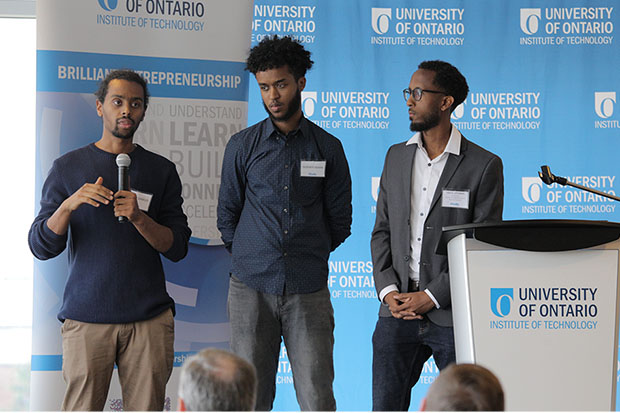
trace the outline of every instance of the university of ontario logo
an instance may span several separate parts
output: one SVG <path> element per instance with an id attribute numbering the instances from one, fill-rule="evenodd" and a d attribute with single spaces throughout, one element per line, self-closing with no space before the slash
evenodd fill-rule
<path id="1" fill-rule="evenodd" d="M 514 297 L 514 292 L 513 288 L 490 288 L 490 307 L 494 315 L 503 318 L 509 315 L 511 311 L 511 307 Z"/>
<path id="2" fill-rule="evenodd" d="M 389 27 L 389 23 L 392 17 L 392 10 L 389 8 L 372 8 L 371 13 L 371 22 L 372 28 L 376 33 L 381 35 L 387 33 Z"/>
<path id="3" fill-rule="evenodd" d="M 379 190 L 380 186 L 380 177 L 371 177 L 371 193 L 373 198 L 376 203 L 378 199 Z"/>
<path id="4" fill-rule="evenodd" d="M 613 115 L 614 109 L 614 105 L 616 102 L 616 92 L 595 92 L 595 111 L 598 116 L 603 119 L 608 119 Z"/>
<path id="5" fill-rule="evenodd" d="M 520 25 L 521 29 L 524 33 L 528 35 L 532 35 L 538 32 L 539 26 L 539 22 L 541 18 L 541 9 L 537 8 L 525 8 L 520 10 Z"/>
<path id="6" fill-rule="evenodd" d="M 522 195 L 525 201 L 529 203 L 535 203 L 539 201 L 541 193 L 542 183 L 539 177 L 522 177 Z"/>
<path id="7" fill-rule="evenodd" d="M 465 112 L 465 101 L 457 106 L 451 115 L 451 118 L 454 120 L 458 120 L 462 118 Z"/>
<path id="8" fill-rule="evenodd" d="M 301 95 L 303 112 L 304 112 L 305 116 L 310 117 L 314 115 L 318 97 L 316 91 L 302 91 Z"/>
<path id="9" fill-rule="evenodd" d="M 99 5 L 106 11 L 110 11 L 115 10 L 118 4 L 118 0 L 98 0 Z"/>

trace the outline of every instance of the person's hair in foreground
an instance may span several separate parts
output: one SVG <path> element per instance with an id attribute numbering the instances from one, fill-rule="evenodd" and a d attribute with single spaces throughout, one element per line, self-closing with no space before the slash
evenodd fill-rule
<path id="1" fill-rule="evenodd" d="M 504 395 L 502 387 L 497 377 L 489 370 L 481 366 L 472 364 L 453 364 L 441 371 L 439 375 L 430 387 L 426 396 L 422 403 L 421 410 L 432 411 L 504 411 Z"/>
<path id="2" fill-rule="evenodd" d="M 257 380 L 254 366 L 245 360 L 225 350 L 211 348 L 205 349 L 189 358 L 184 363 L 181 372 L 179 386 L 180 410 L 195 411 L 250 411 L 254 410 L 256 399 Z"/>

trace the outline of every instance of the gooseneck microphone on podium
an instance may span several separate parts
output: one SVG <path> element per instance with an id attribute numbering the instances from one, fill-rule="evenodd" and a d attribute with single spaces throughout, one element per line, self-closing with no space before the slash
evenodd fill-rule
<path id="1" fill-rule="evenodd" d="M 567 178 L 555 176 L 550 170 L 549 166 L 543 165 L 541 168 L 541 172 L 538 172 L 539 177 L 545 184 L 550 185 L 554 183 L 557 183 L 563 186 L 570 186 L 589 192 L 599 195 L 606 198 L 612 199 L 616 201 L 620 201 L 619 197 L 584 186 L 570 182 Z"/>
<path id="2" fill-rule="evenodd" d="M 129 177 L 128 170 L 131 163 L 131 158 L 126 154 L 122 153 L 116 156 L 116 162 L 118 169 L 118 190 L 129 190 Z M 118 216 L 118 222 L 123 223 L 127 221 L 127 218 L 123 216 Z"/>

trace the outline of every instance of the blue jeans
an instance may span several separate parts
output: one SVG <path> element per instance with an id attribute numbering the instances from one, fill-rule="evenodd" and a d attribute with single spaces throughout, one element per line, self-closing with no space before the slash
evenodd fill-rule
<path id="1" fill-rule="evenodd" d="M 258 387 L 256 411 L 268 411 L 272 409 L 276 389 L 275 382 L 279 360 L 281 337 L 283 337 L 290 363 L 298 402 L 302 411 L 334 411 L 336 407 L 333 391 L 334 370 L 333 366 L 334 326 L 334 317 L 328 287 L 309 294 L 285 294 L 281 296 L 262 293 L 248 287 L 242 282 L 231 275 L 228 299 L 228 307 L 231 329 L 231 348 L 233 352 L 253 363 L 257 371 Z"/>
<path id="2" fill-rule="evenodd" d="M 409 409 L 412 388 L 417 382 L 426 360 L 433 354 L 437 366 L 440 370 L 455 362 L 455 353 L 453 328 L 437 326 L 426 318 L 419 320 L 404 320 L 391 317 L 379 317 L 372 339 L 373 347 L 373 362 L 372 366 L 373 378 L 373 411 L 405 411 Z"/>

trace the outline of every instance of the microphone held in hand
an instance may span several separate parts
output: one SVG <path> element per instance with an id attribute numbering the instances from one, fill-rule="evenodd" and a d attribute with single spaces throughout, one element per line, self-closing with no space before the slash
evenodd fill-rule
<path id="1" fill-rule="evenodd" d="M 129 190 L 129 174 L 128 172 L 131 161 L 129 155 L 122 153 L 116 157 L 116 163 L 118 167 L 118 190 Z M 127 221 L 127 217 L 119 216 L 118 219 L 119 223 L 123 223 Z"/>

